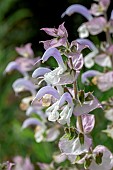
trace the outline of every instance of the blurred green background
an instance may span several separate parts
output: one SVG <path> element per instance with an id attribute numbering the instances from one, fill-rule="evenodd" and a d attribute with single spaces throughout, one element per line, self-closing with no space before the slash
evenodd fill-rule
<path id="1" fill-rule="evenodd" d="M 3 72 L 8 63 L 13 60 L 18 56 L 15 51 L 15 47 L 26 43 L 31 42 L 36 55 L 36 56 L 40 54 L 44 51 L 42 44 L 39 44 L 39 41 L 51 38 L 44 33 L 40 31 L 40 28 L 45 27 L 56 27 L 64 21 L 65 21 L 65 25 L 69 33 L 69 40 L 72 41 L 78 37 L 77 31 L 76 31 L 78 27 L 85 19 L 78 14 L 77 13 L 75 18 L 75 14 L 71 17 L 66 17 L 63 19 L 61 19 L 61 15 L 65 10 L 68 6 L 74 3 L 79 3 L 84 5 L 89 8 L 91 4 L 92 0 L 46 0 L 26 0 L 0 0 L 0 162 L 12 159 L 15 155 L 30 156 L 33 162 L 39 162 L 37 161 L 46 162 L 50 162 L 51 160 L 52 151 L 57 147 L 55 143 L 47 143 L 37 144 L 34 139 L 34 135 L 32 130 L 28 129 L 21 131 L 21 127 L 22 123 L 25 118 L 24 112 L 20 111 L 19 105 L 20 99 L 15 96 L 11 86 L 14 80 L 21 76 L 20 74 L 16 72 L 16 71 L 9 75 L 4 76 Z M 113 141 L 100 131 L 106 128 L 108 121 L 104 119 L 103 113 L 100 109 L 94 112 L 96 116 L 96 126 L 93 132 L 94 145 L 99 144 L 104 144 L 113 151 L 112 144 L 113 146 Z M 99 92 L 97 88 L 93 86 L 89 87 L 85 87 L 82 85 L 80 85 L 81 88 L 85 88 L 87 92 L 88 90 L 95 91 L 94 93 L 100 101 L 105 99 L 112 95 L 112 91 L 107 92 L 103 94 Z M 98 38 L 90 37 L 94 42 L 99 43 L 99 39 L 103 39 L 103 35 L 100 35 Z M 43 152 L 41 151 L 43 147 Z M 109 16 L 109 10 L 108 13 Z"/>

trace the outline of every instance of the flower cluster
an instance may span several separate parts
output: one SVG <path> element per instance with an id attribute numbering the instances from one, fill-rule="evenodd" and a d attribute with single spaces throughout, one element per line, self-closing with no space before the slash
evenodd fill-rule
<path id="1" fill-rule="evenodd" d="M 91 112 L 97 108 L 102 109 L 102 105 L 94 95 L 92 92 L 86 92 L 83 90 L 78 88 L 78 79 L 84 63 L 87 68 L 91 68 L 95 63 L 102 67 L 107 68 L 107 72 L 101 72 L 97 70 L 88 70 L 81 75 L 82 83 L 90 84 L 89 78 L 93 78 L 91 81 L 103 92 L 108 90 L 113 87 L 113 71 L 111 70 L 113 63 L 113 45 L 111 39 L 113 20 L 113 11 L 108 22 L 106 12 L 110 3 L 110 0 L 100 0 L 93 4 L 90 10 L 81 5 L 77 4 L 71 6 L 62 14 L 62 18 L 66 15 L 71 15 L 76 12 L 81 14 L 89 21 L 82 24 L 78 29 L 80 38 L 75 40 L 70 43 L 68 40 L 68 34 L 63 22 L 58 28 L 42 28 L 41 30 L 45 31 L 49 35 L 53 37 L 52 39 L 40 42 L 43 43 L 45 51 L 41 57 L 33 58 L 34 54 L 30 43 L 22 47 L 17 47 L 16 50 L 21 57 L 12 62 L 9 63 L 5 70 L 5 74 L 13 70 L 17 70 L 21 73 L 23 77 L 16 80 L 12 86 L 16 94 L 28 91 L 29 96 L 23 98 L 20 104 L 21 109 L 25 111 L 27 116 L 29 116 L 23 123 L 22 127 L 23 129 L 31 125 L 35 126 L 35 138 L 37 142 L 45 141 L 49 142 L 54 141 L 61 135 L 63 136 L 58 140 L 58 145 L 62 155 L 53 156 L 53 161 L 51 164 L 37 163 L 41 170 L 57 169 L 58 170 L 63 169 L 63 166 L 56 167 L 55 162 L 60 163 L 68 159 L 74 166 L 64 168 L 67 169 L 81 169 L 80 167 L 91 170 L 111 170 L 113 167 L 113 155 L 105 146 L 99 145 L 94 148 L 91 133 L 95 125 L 95 116 Z M 103 31 L 105 32 L 107 41 L 101 43 L 99 48 L 96 47 L 93 42 L 86 38 L 90 35 L 97 35 Z M 44 63 L 48 62 L 51 56 L 56 63 L 56 68 L 45 67 Z M 106 117 L 110 119 L 113 108 L 110 107 L 106 113 Z M 83 58 L 83 49 L 87 48 L 92 51 Z M 33 70 L 32 77 L 31 76 L 31 71 Z M 62 129 L 64 129 L 63 134 L 62 133 Z M 25 162 L 28 161 L 26 157 Z M 33 169 L 32 165 L 30 169 Z"/>
<path id="2" fill-rule="evenodd" d="M 113 86 L 113 70 L 112 72 L 113 64 L 113 46 L 111 36 L 113 33 L 113 28 L 112 30 L 113 22 L 113 10 L 109 19 L 109 21 L 107 15 L 107 10 L 110 4 L 110 0 L 99 0 L 101 1 L 97 1 L 91 5 L 91 9 L 89 11 L 86 7 L 77 4 L 69 6 L 66 10 L 62 15 L 63 18 L 66 15 L 70 16 L 74 13 L 79 13 L 85 17 L 88 21 L 82 24 L 78 29 L 80 39 L 79 37 L 78 41 L 83 44 L 85 41 L 85 44 L 89 46 L 92 51 L 84 57 L 84 63 L 86 67 L 86 68 L 90 69 L 92 67 L 96 64 L 100 67 L 103 72 L 101 72 L 98 70 L 88 70 L 82 74 L 81 79 L 83 84 L 88 85 L 92 84 L 97 85 L 98 89 L 103 92 L 110 90 Z M 105 108 L 105 116 L 108 120 L 113 121 L 113 117 L 112 119 L 113 113 L 113 102 L 112 98 L 108 100 L 110 101 L 103 101 L 102 104 Z M 100 42 L 100 43 L 97 47 L 91 40 L 87 39 L 86 39 L 89 35 L 92 36 L 100 34 L 101 32 L 105 33 L 106 39 L 104 42 Z M 88 164 L 90 164 L 89 168 L 87 169 L 111 169 L 112 165 L 110 167 L 106 167 L 106 160 L 104 165 L 103 167 L 102 162 L 100 167 L 95 166 L 92 160 L 94 157 L 93 158 L 88 155 L 90 159 L 88 160 Z M 102 131 L 106 133 L 113 139 L 113 135 L 112 131 L 113 127 L 112 124 L 108 125 L 106 130 Z M 94 152 L 96 148 L 107 149 L 103 146 L 97 146 L 94 150 Z M 107 160 L 107 156 L 105 159 Z M 112 160 L 111 163 L 112 164 Z"/>

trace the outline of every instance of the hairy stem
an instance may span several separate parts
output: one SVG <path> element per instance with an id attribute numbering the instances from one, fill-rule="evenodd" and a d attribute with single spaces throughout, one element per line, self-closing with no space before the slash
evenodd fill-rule
<path id="1" fill-rule="evenodd" d="M 75 99 L 77 99 L 77 84 L 76 80 L 73 84 L 74 94 Z"/>
<path id="2" fill-rule="evenodd" d="M 77 90 L 78 92 L 77 86 L 77 82 L 75 80 L 73 84 L 74 96 L 76 100 L 77 98 Z M 80 131 L 83 132 L 83 129 L 82 120 L 81 116 L 77 116 L 77 120 L 79 125 Z M 70 58 L 70 63 L 72 68 L 73 68 L 73 64 L 71 59 Z M 73 72 L 76 74 L 76 71 Z"/>
<path id="3" fill-rule="evenodd" d="M 109 45 L 113 44 L 112 43 L 111 38 L 109 31 L 109 28 L 106 28 L 106 33 L 105 31 L 106 35 L 106 40 Z"/>
<path id="4" fill-rule="evenodd" d="M 80 131 L 83 132 L 83 127 L 82 120 L 81 116 L 77 116 L 77 120 L 79 125 Z"/>

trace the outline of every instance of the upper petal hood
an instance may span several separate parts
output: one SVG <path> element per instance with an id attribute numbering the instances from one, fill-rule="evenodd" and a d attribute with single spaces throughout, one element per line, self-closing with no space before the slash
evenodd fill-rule
<path id="1" fill-rule="evenodd" d="M 62 15 L 63 18 L 65 15 L 71 16 L 73 13 L 79 13 L 85 17 L 86 19 L 91 20 L 93 18 L 89 11 L 86 7 L 83 6 L 78 4 L 73 4 L 75 5 L 72 5 L 66 9 L 66 10 Z"/>

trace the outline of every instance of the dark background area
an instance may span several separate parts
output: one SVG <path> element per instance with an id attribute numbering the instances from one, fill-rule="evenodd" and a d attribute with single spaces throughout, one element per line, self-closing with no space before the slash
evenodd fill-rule
<path id="1" fill-rule="evenodd" d="M 69 40 L 71 41 L 77 38 L 78 36 L 77 29 L 80 25 L 82 22 L 87 21 L 86 19 L 79 14 L 76 13 L 71 16 L 72 17 L 66 16 L 63 18 L 61 18 L 61 14 L 66 10 L 66 8 L 72 4 L 78 3 L 85 6 L 89 9 L 91 7 L 91 3 L 95 2 L 92 0 L 46 0 L 32 0 L 32 2 L 29 0 L 26 4 L 31 10 L 33 14 L 32 22 L 35 29 L 37 28 L 37 33 L 35 37 L 33 37 L 32 41 L 35 46 L 37 46 L 38 42 L 41 40 L 46 40 L 48 36 L 49 39 L 51 37 L 42 32 L 44 31 L 40 31 L 40 28 L 48 27 L 57 27 L 63 22 L 65 22 L 65 26 L 68 31 L 69 35 Z M 111 4 L 108 10 L 108 17 L 110 16 L 113 4 L 113 1 L 111 1 Z M 39 48 L 41 47 L 39 44 Z M 103 37 L 102 35 L 101 38 Z"/>
<path id="2" fill-rule="evenodd" d="M 32 26 L 36 32 L 36 34 L 32 39 L 33 44 L 36 48 L 40 40 L 45 40 L 48 38 L 50 38 L 50 36 L 48 36 L 42 31 L 40 31 L 41 28 L 48 27 L 57 27 L 63 22 L 65 22 L 65 26 L 69 33 L 69 39 L 72 40 L 78 37 L 78 35 L 76 31 L 80 23 L 81 25 L 82 21 L 86 21 L 85 18 L 81 17 L 81 15 L 77 14 L 77 13 L 71 16 L 72 17 L 65 16 L 65 18 L 61 18 L 61 14 L 66 10 L 66 8 L 72 4 L 77 3 L 84 5 L 89 8 L 90 8 L 92 0 L 54 0 L 33 0 L 29 0 L 26 2 L 24 1 L 22 5 L 26 6 L 30 9 L 31 9 L 33 15 L 32 20 Z M 39 45 L 39 47 L 40 49 L 42 45 Z"/>

